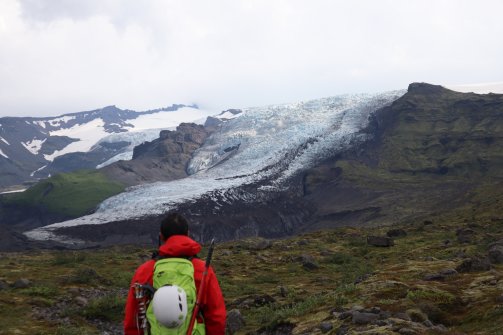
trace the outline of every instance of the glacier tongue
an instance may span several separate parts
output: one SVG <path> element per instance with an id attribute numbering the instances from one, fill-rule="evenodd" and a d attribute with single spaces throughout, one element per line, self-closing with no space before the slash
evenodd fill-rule
<path id="1" fill-rule="evenodd" d="M 371 113 L 389 104 L 404 94 L 405 90 L 375 94 L 344 95 L 298 103 L 245 109 L 241 116 L 224 123 L 221 129 L 212 135 L 196 153 L 189 165 L 188 170 L 192 175 L 186 178 L 169 182 L 161 182 L 133 187 L 126 192 L 105 200 L 94 214 L 36 229 L 26 233 L 28 237 L 35 239 L 52 239 L 56 238 L 51 232 L 57 228 L 87 224 L 97 224 L 139 218 L 149 215 L 162 214 L 177 204 L 197 199 L 204 195 L 223 193 L 232 188 L 258 181 L 266 181 L 261 190 L 281 188 L 282 182 L 300 170 L 311 167 L 317 162 L 366 139 L 359 131 L 366 127 Z"/>

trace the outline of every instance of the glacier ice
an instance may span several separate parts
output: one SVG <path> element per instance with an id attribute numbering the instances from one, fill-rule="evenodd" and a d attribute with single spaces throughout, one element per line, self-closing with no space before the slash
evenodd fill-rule
<path id="1" fill-rule="evenodd" d="M 374 94 L 363 94 L 343 95 L 304 102 L 243 109 L 241 115 L 224 123 L 218 132 L 212 134 L 201 148 L 196 151 L 188 169 L 192 174 L 186 178 L 169 182 L 162 182 L 132 187 L 125 192 L 105 200 L 94 214 L 36 229 L 26 233 L 30 238 L 41 239 L 55 238 L 52 232 L 55 228 L 87 224 L 98 224 L 164 213 L 176 204 L 218 194 L 224 194 L 228 197 L 238 197 L 231 190 L 238 186 L 263 180 L 261 191 L 281 188 L 284 181 L 303 169 L 311 167 L 317 162 L 366 139 L 361 130 L 368 125 L 369 117 L 375 111 L 391 103 L 404 94 L 405 90 Z M 253 194 L 247 194 L 248 198 L 253 199 Z"/>

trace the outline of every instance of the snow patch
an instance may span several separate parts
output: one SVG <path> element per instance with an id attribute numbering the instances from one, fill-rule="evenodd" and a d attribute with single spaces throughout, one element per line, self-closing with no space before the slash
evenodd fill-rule
<path id="1" fill-rule="evenodd" d="M 0 149 L 0 155 L 8 159 L 10 158 Z"/>
<path id="2" fill-rule="evenodd" d="M 45 129 L 46 127 L 46 122 L 48 121 L 35 121 L 32 123 L 36 124 Z"/>
<path id="3" fill-rule="evenodd" d="M 67 122 L 73 120 L 77 117 L 75 116 L 63 116 L 58 118 L 50 120 L 49 123 L 54 127 L 59 127 L 63 124 L 69 123 Z"/>
<path id="4" fill-rule="evenodd" d="M 49 136 L 65 136 L 78 139 L 78 141 L 71 143 L 61 150 L 58 150 L 49 155 L 45 154 L 44 158 L 49 161 L 53 161 L 57 157 L 67 153 L 76 152 L 88 152 L 94 144 L 102 138 L 108 135 L 104 128 L 105 122 L 100 118 L 99 118 L 84 124 L 77 124 L 70 128 L 62 129 L 50 132 Z"/>
<path id="5" fill-rule="evenodd" d="M 48 139 L 39 140 L 35 138 L 30 141 L 25 143 L 23 142 L 20 143 L 29 151 L 34 155 L 37 155 L 42 146 L 42 144 Z"/>
<path id="6" fill-rule="evenodd" d="M 13 190 L 0 192 L 0 194 L 4 194 L 17 193 L 23 192 L 27 189 L 20 189 L 16 190 Z"/>
<path id="7" fill-rule="evenodd" d="M 40 171 L 46 167 L 48 166 L 46 165 L 43 166 L 38 169 L 34 171 L 30 174 L 30 177 L 34 177 L 35 173 L 36 173 Z"/>
<path id="8" fill-rule="evenodd" d="M 169 112 L 160 112 L 152 114 L 139 115 L 136 119 L 128 120 L 127 123 L 131 124 L 135 131 L 156 128 L 164 128 L 175 127 L 184 122 L 193 122 L 199 124 L 203 124 L 207 117 L 213 114 L 212 112 L 191 107 L 184 107 L 175 111 Z"/>

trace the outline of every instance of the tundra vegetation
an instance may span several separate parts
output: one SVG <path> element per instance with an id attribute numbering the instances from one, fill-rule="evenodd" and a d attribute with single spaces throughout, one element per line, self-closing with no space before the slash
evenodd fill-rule
<path id="1" fill-rule="evenodd" d="M 447 214 L 435 215 L 423 220 L 400 225 L 363 228 L 356 227 L 317 231 L 285 239 L 267 241 L 256 238 L 217 244 L 213 264 L 219 278 L 229 311 L 238 309 L 245 323 L 239 322 L 237 334 L 272 334 L 276 332 L 298 334 L 338 334 L 351 333 L 394 334 L 398 333 L 501 334 L 503 321 L 503 266 L 494 254 L 490 258 L 489 251 L 503 243 L 503 219 L 497 202 L 488 200 L 473 207 L 461 208 Z M 30 251 L 1 254 L 0 297 L 0 334 L 97 334 L 105 332 L 119 334 L 127 290 L 135 268 L 148 258 L 152 249 L 135 246 L 118 246 L 104 249 L 69 251 Z M 367 236 L 386 236 L 395 235 L 393 245 L 385 248 L 368 244 Z M 200 256 L 204 258 L 205 248 Z"/>

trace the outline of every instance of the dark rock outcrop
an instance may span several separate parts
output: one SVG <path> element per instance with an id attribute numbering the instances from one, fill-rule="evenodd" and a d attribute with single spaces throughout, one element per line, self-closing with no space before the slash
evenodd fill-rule
<path id="1" fill-rule="evenodd" d="M 167 181 L 187 177 L 187 165 L 195 150 L 203 144 L 209 133 L 203 126 L 194 124 L 181 123 L 175 131 L 164 130 L 160 132 L 159 138 L 151 142 L 144 143 L 134 148 L 133 159 L 129 161 L 120 161 L 112 164 L 101 169 L 109 178 L 127 185 L 134 185 L 151 182 L 160 181 Z"/>

